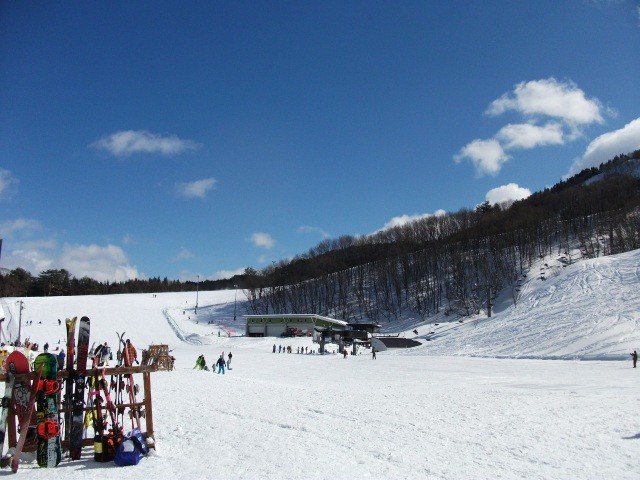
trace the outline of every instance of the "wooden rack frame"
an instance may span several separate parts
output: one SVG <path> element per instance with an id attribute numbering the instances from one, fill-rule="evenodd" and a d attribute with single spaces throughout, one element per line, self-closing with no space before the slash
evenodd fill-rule
<path id="1" fill-rule="evenodd" d="M 109 368 L 104 369 L 100 368 L 89 368 L 84 375 L 86 377 L 105 374 L 103 376 L 130 374 L 143 374 L 143 387 L 144 397 L 142 401 L 133 404 L 129 403 L 114 403 L 115 408 L 130 408 L 143 406 L 145 410 L 145 422 L 146 431 L 142 432 L 145 438 L 148 439 L 147 444 L 149 448 L 155 448 L 155 439 L 154 435 L 152 401 L 151 386 L 151 373 L 158 370 L 157 365 L 138 366 Z M 17 428 L 16 415 L 12 400 L 10 405 L 7 428 L 8 447 L 15 447 L 17 443 Z M 16 379 L 26 379 L 33 380 L 35 376 L 35 372 L 16 375 Z M 65 380 L 68 376 L 67 370 L 60 370 L 57 375 L 57 379 L 61 381 Z M 91 446 L 94 442 L 94 438 L 85 438 L 83 441 L 83 446 Z M 62 449 L 68 449 L 68 440 L 62 440 Z M 0 383 L 5 381 L 6 375 L 0 375 Z M 24 451 L 33 451 L 36 447 L 28 448 L 26 445 Z M 85 406 L 83 412 L 91 409 Z M 68 432 L 68 428 L 65 428 L 65 432 Z"/>

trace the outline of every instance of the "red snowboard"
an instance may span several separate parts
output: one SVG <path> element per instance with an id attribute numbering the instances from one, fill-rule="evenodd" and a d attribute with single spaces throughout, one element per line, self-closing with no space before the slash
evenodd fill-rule
<path id="1" fill-rule="evenodd" d="M 15 457 L 16 465 L 23 446 L 27 438 L 27 433 L 30 428 L 35 432 L 36 419 L 33 398 L 30 398 L 32 394 L 32 382 L 29 380 L 22 380 L 15 383 L 13 394 L 13 398 L 15 411 L 18 418 L 18 424 L 24 432 L 21 431 L 19 448 L 15 452 L 19 454 Z M 7 357 L 6 364 L 8 369 L 11 363 L 14 364 L 16 374 L 29 373 L 30 369 L 29 359 L 20 351 L 14 351 Z M 35 434 L 31 441 L 35 441 Z"/>

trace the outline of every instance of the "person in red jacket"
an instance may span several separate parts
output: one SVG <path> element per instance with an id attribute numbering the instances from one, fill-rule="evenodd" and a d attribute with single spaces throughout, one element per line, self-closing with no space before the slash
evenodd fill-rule
<path id="1" fill-rule="evenodd" d="M 134 346 L 130 341 L 131 340 L 127 338 L 123 356 L 125 366 L 132 366 L 134 361 L 137 363 L 137 352 Z"/>

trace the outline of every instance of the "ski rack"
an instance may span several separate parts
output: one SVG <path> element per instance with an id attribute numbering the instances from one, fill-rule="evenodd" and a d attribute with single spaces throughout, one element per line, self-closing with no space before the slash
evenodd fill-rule
<path id="1" fill-rule="evenodd" d="M 155 449 L 155 442 L 153 422 L 152 400 L 151 387 L 151 373 L 158 371 L 157 365 L 141 365 L 143 366 L 119 367 L 106 368 L 103 373 L 102 367 L 97 369 L 88 367 L 85 376 L 90 376 L 98 372 L 105 375 L 143 374 L 143 389 L 144 397 L 142 401 L 134 403 L 127 402 L 119 403 L 114 403 L 115 408 L 129 408 L 144 407 L 145 411 L 145 423 L 146 431 L 142 432 L 149 448 Z M 17 443 L 17 430 L 16 413 L 12 402 L 11 401 L 7 429 L 7 439 L 9 448 L 15 447 Z M 16 375 L 16 380 L 21 379 L 27 379 L 32 380 L 36 377 L 36 372 L 31 372 Z M 57 372 L 57 380 L 63 380 L 68 377 L 68 373 L 65 369 Z M 93 437 L 83 439 L 82 447 L 89 446 L 93 446 L 94 442 Z M 62 439 L 62 446 L 64 450 L 68 450 L 69 446 L 68 438 Z M 24 452 L 35 451 L 36 445 L 25 446 Z M 5 378 L 5 374 L 0 374 L 0 382 L 4 382 Z M 86 407 L 82 408 L 85 412 L 91 409 Z"/>

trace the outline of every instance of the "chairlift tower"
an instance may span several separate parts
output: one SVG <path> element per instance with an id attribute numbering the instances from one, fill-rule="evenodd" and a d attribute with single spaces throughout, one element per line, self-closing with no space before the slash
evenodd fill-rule
<path id="1" fill-rule="evenodd" d="M 198 303 L 199 287 L 199 275 L 197 275 L 196 294 L 196 301 L 195 306 L 194 313 L 197 314 Z"/>

